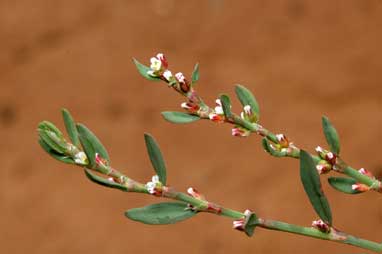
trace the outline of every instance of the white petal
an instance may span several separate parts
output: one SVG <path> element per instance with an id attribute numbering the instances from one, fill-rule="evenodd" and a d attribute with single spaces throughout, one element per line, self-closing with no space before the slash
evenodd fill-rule
<path id="1" fill-rule="evenodd" d="M 152 181 L 154 184 L 159 183 L 159 179 L 158 175 L 154 175 L 152 178 Z"/>

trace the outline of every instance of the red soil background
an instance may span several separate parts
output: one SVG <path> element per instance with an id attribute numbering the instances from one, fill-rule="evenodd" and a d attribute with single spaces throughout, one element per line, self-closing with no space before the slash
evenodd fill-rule
<path id="1" fill-rule="evenodd" d="M 1 224 L 0 231 L 1 250 L 5 253 L 149 253 L 157 252 L 178 253 L 313 253 L 352 253 L 361 251 L 357 248 L 258 228 L 253 239 L 233 230 L 229 219 L 203 214 L 182 223 L 166 226 L 147 226 L 126 219 L 123 215 L 124 210 L 160 201 L 152 197 L 125 193 L 100 187 L 87 181 L 80 169 L 59 163 L 44 153 L 37 143 L 36 127 L 40 120 L 51 120 L 61 128 L 60 107 L 68 107 L 78 121 L 85 123 L 97 134 L 109 151 L 114 166 L 141 182 L 148 181 L 153 174 L 144 146 L 143 133 L 150 132 L 157 138 L 167 159 L 169 183 L 181 191 L 191 185 L 203 192 L 209 199 L 238 210 L 253 209 L 259 216 L 305 225 L 317 218 L 306 197 L 299 179 L 297 160 L 273 158 L 262 151 L 259 137 L 255 135 L 245 139 L 231 137 L 229 125 L 217 125 L 206 121 L 178 126 L 165 122 L 159 114 L 164 110 L 177 110 L 184 100 L 162 83 L 152 83 L 140 77 L 132 63 L 132 56 L 146 63 L 158 51 L 166 53 L 172 70 L 190 74 L 196 62 L 200 62 L 201 76 L 197 89 L 210 105 L 220 92 L 233 95 L 233 85 L 241 82 L 254 92 L 262 108 L 261 124 L 277 133 L 283 132 L 298 145 L 312 152 L 316 145 L 326 145 L 321 129 L 321 115 L 328 115 L 339 131 L 342 142 L 342 157 L 356 168 L 364 167 L 381 177 L 382 169 L 381 143 L 382 19 L 382 2 L 377 0 L 325 1 L 233 1 L 223 0 L 189 1 L 162 0 L 140 1 L 94 1 L 20 0 L 0 2 L 0 158 L 1 164 L 0 191 Z M 332 190 L 323 178 L 323 186 L 330 200 L 336 227 L 358 236 L 382 242 L 382 198 L 377 193 L 349 196 Z M 239 113 L 239 106 L 236 100 L 233 109 Z"/>

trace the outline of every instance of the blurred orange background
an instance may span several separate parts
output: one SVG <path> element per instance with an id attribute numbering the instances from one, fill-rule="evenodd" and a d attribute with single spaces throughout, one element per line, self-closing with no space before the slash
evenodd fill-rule
<path id="1" fill-rule="evenodd" d="M 381 142 L 382 68 L 382 2 L 377 0 L 325 1 L 235 1 L 221 0 L 189 1 L 161 0 L 139 1 L 100 1 L 19 0 L 0 2 L 0 159 L 1 163 L 0 192 L 1 221 L 0 234 L 1 249 L 6 253 L 217 253 L 352 253 L 362 251 L 354 247 L 257 228 L 253 239 L 231 229 L 233 223 L 227 218 L 203 214 L 181 223 L 167 226 L 149 226 L 126 220 L 124 210 L 160 201 L 152 197 L 115 191 L 90 183 L 80 169 L 57 162 L 44 153 L 37 143 L 36 125 L 42 120 L 51 120 L 61 128 L 60 107 L 67 107 L 76 119 L 93 130 L 108 149 L 114 167 L 122 170 L 134 179 L 145 182 L 154 174 L 144 148 L 143 133 L 150 132 L 157 138 L 167 161 L 169 184 L 182 191 L 191 185 L 205 194 L 207 198 L 228 207 L 242 211 L 248 208 L 256 212 L 259 216 L 307 226 L 317 218 L 306 197 L 299 179 L 297 160 L 272 158 L 262 150 L 259 137 L 255 135 L 241 139 L 230 136 L 230 126 L 203 121 L 186 125 L 174 125 L 162 120 L 160 112 L 166 110 L 179 110 L 184 99 L 161 83 L 152 83 L 139 76 L 131 60 L 133 56 L 148 65 L 149 58 L 159 52 L 166 53 L 172 72 L 182 71 L 189 76 L 195 63 L 199 61 L 201 77 L 196 89 L 211 106 L 221 92 L 229 93 L 234 101 L 233 111 L 241 112 L 233 91 L 234 83 L 242 83 L 253 91 L 261 106 L 261 124 L 276 133 L 284 133 L 299 146 L 312 151 L 316 145 L 326 146 L 321 127 L 321 115 L 328 115 L 340 133 L 343 159 L 356 168 L 364 167 L 380 177 L 382 170 Z M 323 177 L 323 186 L 331 203 L 335 226 L 354 235 L 382 242 L 382 198 L 376 192 L 350 196 L 334 191 Z"/>

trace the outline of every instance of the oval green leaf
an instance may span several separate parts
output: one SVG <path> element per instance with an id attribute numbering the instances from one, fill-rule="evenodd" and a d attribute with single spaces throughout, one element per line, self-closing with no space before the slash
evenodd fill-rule
<path id="1" fill-rule="evenodd" d="M 164 185 L 166 185 L 166 166 L 161 152 L 159 146 L 153 137 L 149 134 L 145 133 L 144 136 L 145 141 L 148 154 L 153 167 L 155 171 L 159 178 L 160 182 Z"/>
<path id="2" fill-rule="evenodd" d="M 63 108 L 62 110 L 62 114 L 65 126 L 70 139 L 74 145 L 78 147 L 80 144 L 78 133 L 75 123 L 70 113 L 67 109 Z"/>
<path id="3" fill-rule="evenodd" d="M 156 77 L 154 77 L 148 74 L 148 72 L 152 69 L 142 64 L 134 58 L 133 57 L 133 61 L 140 74 L 147 79 L 153 81 L 157 81 L 161 80 L 160 78 Z"/>
<path id="4" fill-rule="evenodd" d="M 85 125 L 81 124 L 77 124 L 76 126 L 79 135 L 79 139 L 85 153 L 86 154 L 89 161 L 89 166 L 90 168 L 94 168 L 98 165 L 97 164 L 95 160 L 95 154 L 97 153 L 110 164 L 110 161 L 109 156 L 105 148 L 99 140 Z"/>
<path id="5" fill-rule="evenodd" d="M 231 104 L 229 96 L 223 94 L 223 95 L 220 96 L 220 100 L 222 105 L 223 111 L 226 118 L 231 118 L 232 116 L 231 108 Z"/>
<path id="6" fill-rule="evenodd" d="M 331 210 L 327 199 L 324 194 L 322 189 L 319 175 L 316 169 L 316 166 L 310 154 L 303 150 L 300 150 L 300 175 L 303 186 L 305 191 L 308 196 L 311 203 L 314 209 L 320 218 L 326 223 L 332 226 L 332 219 Z"/>
<path id="7" fill-rule="evenodd" d="M 235 86 L 235 92 L 237 96 L 243 107 L 247 105 L 250 105 L 252 110 L 256 115 L 257 122 L 259 120 L 260 116 L 260 112 L 258 103 L 251 91 L 247 89 L 247 88 L 239 84 Z"/>
<path id="8" fill-rule="evenodd" d="M 39 138 L 43 140 L 46 145 L 57 153 L 60 154 L 65 154 L 66 150 L 67 150 L 66 145 L 65 139 L 63 137 L 62 133 L 51 123 L 47 121 L 44 121 L 40 123 L 39 122 L 38 129 Z"/>
<path id="9" fill-rule="evenodd" d="M 322 125 L 325 137 L 328 144 L 330 148 L 331 152 L 335 153 L 335 154 L 339 155 L 340 151 L 340 143 L 338 134 L 336 130 L 329 120 L 326 116 L 323 116 L 322 119 Z"/>
<path id="10" fill-rule="evenodd" d="M 350 178 L 336 177 L 329 177 L 328 180 L 329 184 L 335 189 L 341 192 L 343 192 L 347 194 L 357 194 L 362 193 L 362 192 L 355 190 L 352 189 L 352 185 L 357 183 L 354 179 Z"/>
<path id="11" fill-rule="evenodd" d="M 197 65 L 196 63 L 193 71 L 192 74 L 192 81 L 191 83 L 192 85 L 196 83 L 199 79 L 199 65 L 197 62 Z"/>
<path id="12" fill-rule="evenodd" d="M 123 185 L 116 183 L 104 178 L 97 175 L 92 172 L 90 171 L 92 170 L 85 169 L 84 172 L 88 179 L 98 184 L 103 186 L 112 188 L 119 189 L 123 191 L 128 191 L 127 187 Z"/>
<path id="13" fill-rule="evenodd" d="M 190 218 L 196 215 L 196 212 L 189 209 L 185 203 L 175 202 L 166 202 L 162 203 L 153 204 L 142 208 L 137 208 L 131 209 L 125 212 L 125 216 L 130 219 L 136 221 L 144 223 L 144 224 L 157 225 L 173 224 Z"/>
<path id="14" fill-rule="evenodd" d="M 76 164 L 72 158 L 64 154 L 60 153 L 59 153 L 50 147 L 44 140 L 40 138 L 38 142 L 39 142 L 40 146 L 51 156 L 55 159 L 62 162 L 69 164 Z"/>
<path id="15" fill-rule="evenodd" d="M 181 124 L 190 123 L 195 121 L 200 120 L 200 117 L 195 115 L 193 115 L 186 113 L 180 112 L 166 111 L 161 113 L 165 120 L 170 122 L 172 123 Z"/>

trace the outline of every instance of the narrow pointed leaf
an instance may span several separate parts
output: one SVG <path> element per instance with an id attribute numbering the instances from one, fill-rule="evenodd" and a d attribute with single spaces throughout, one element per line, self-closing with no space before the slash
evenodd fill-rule
<path id="1" fill-rule="evenodd" d="M 192 75 L 192 83 L 190 84 L 195 84 L 199 79 L 199 65 L 198 63 L 196 64 L 195 65 Z"/>
<path id="2" fill-rule="evenodd" d="M 61 132 L 55 125 L 50 122 L 46 121 L 44 121 L 38 124 L 38 131 L 40 139 L 44 140 L 44 141 L 50 148 L 54 150 L 58 153 L 63 154 L 65 153 L 67 149 L 65 139 L 64 140 L 63 135 Z"/>
<path id="3" fill-rule="evenodd" d="M 137 208 L 131 209 L 125 212 L 125 216 L 130 219 L 136 221 L 141 222 L 145 224 L 158 225 L 173 224 L 190 218 L 196 215 L 196 212 L 189 209 L 185 203 L 175 202 L 166 202 L 162 203 L 153 204 L 142 208 Z"/>
<path id="4" fill-rule="evenodd" d="M 75 164 L 75 163 L 72 158 L 64 154 L 60 153 L 59 153 L 50 147 L 44 140 L 40 138 L 39 141 L 40 146 L 51 156 L 55 159 L 68 164 Z"/>
<path id="5" fill-rule="evenodd" d="M 81 124 L 76 124 L 79 136 L 79 139 L 86 155 L 89 161 L 89 165 L 91 169 L 96 167 L 95 154 L 97 153 L 110 164 L 110 161 L 109 156 L 106 150 L 102 144 L 99 140 L 85 125 Z"/>
<path id="6" fill-rule="evenodd" d="M 253 236 L 255 228 L 257 225 L 257 217 L 255 213 L 251 213 L 249 217 L 248 216 L 246 223 L 245 221 L 244 231 L 246 234 L 246 235 L 250 237 Z"/>
<path id="7" fill-rule="evenodd" d="M 148 72 L 152 69 L 142 64 L 134 58 L 133 57 L 133 61 L 137 68 L 139 73 L 144 77 L 149 80 L 154 81 L 158 81 L 161 79 L 157 77 L 154 77 L 148 74 Z"/>
<path id="8" fill-rule="evenodd" d="M 127 187 L 123 185 L 116 183 L 104 178 L 97 175 L 90 170 L 86 169 L 84 171 L 87 178 L 96 183 L 103 186 L 112 188 L 119 189 L 123 191 L 128 191 Z"/>
<path id="9" fill-rule="evenodd" d="M 232 117 L 231 106 L 230 98 L 226 95 L 224 95 L 224 94 L 220 96 L 220 100 L 222 105 L 223 111 L 226 117 L 226 118 L 230 118 Z"/>
<path id="10" fill-rule="evenodd" d="M 358 194 L 363 192 L 356 190 L 354 190 L 352 189 L 352 185 L 357 183 L 354 179 L 350 178 L 338 177 L 329 177 L 328 180 L 329 184 L 335 189 L 342 192 L 349 194 Z"/>
<path id="11" fill-rule="evenodd" d="M 325 222 L 330 225 L 332 224 L 332 217 L 330 208 L 329 203 L 322 190 L 320 179 L 319 175 L 316 169 L 315 164 L 310 154 L 303 150 L 301 150 L 300 155 L 300 175 L 302 183 L 306 193 L 307 194 L 312 205 L 314 209 L 320 218 Z"/>
<path id="12" fill-rule="evenodd" d="M 329 120 L 326 116 L 323 116 L 322 119 L 322 124 L 325 137 L 328 144 L 332 152 L 338 155 L 340 152 L 340 143 L 338 134 L 336 130 Z"/>
<path id="13" fill-rule="evenodd" d="M 52 139 L 50 135 L 55 135 L 55 133 L 47 131 L 42 130 L 38 130 L 39 135 L 40 139 L 42 139 L 47 146 L 53 151 L 54 151 L 59 154 L 64 154 L 66 149 L 59 145 L 53 140 Z"/>
<path id="14" fill-rule="evenodd" d="M 165 111 L 166 112 L 162 112 L 162 117 L 163 115 L 164 119 L 172 123 L 182 124 L 186 123 L 190 123 L 195 121 L 200 120 L 200 117 L 195 115 L 193 115 L 186 113 L 181 112 Z"/>
<path id="15" fill-rule="evenodd" d="M 39 123 L 38 127 L 39 131 L 40 129 L 43 130 L 50 131 L 54 133 L 59 137 L 63 137 L 63 133 L 52 123 L 48 121 L 43 121 Z"/>
<path id="16" fill-rule="evenodd" d="M 80 142 L 78 136 L 78 132 L 74 121 L 70 113 L 67 109 L 62 109 L 62 114 L 65 126 L 70 139 L 74 145 L 78 147 L 80 144 Z"/>
<path id="17" fill-rule="evenodd" d="M 155 171 L 159 178 L 160 182 L 164 185 L 166 185 L 166 167 L 162 154 L 158 145 L 154 138 L 149 134 L 145 133 L 144 136 L 148 154 L 153 167 Z"/>
<path id="18" fill-rule="evenodd" d="M 269 153 L 271 155 L 275 157 L 283 157 L 287 156 L 287 151 L 278 151 L 274 149 L 266 138 L 263 138 L 262 140 L 262 144 L 265 151 Z"/>
<path id="19" fill-rule="evenodd" d="M 251 91 L 249 90 L 245 87 L 241 85 L 236 85 L 235 90 L 237 96 L 243 107 L 247 105 L 249 105 L 251 106 L 251 110 L 255 113 L 257 121 L 259 120 L 260 114 L 259 106 L 257 101 Z"/>

